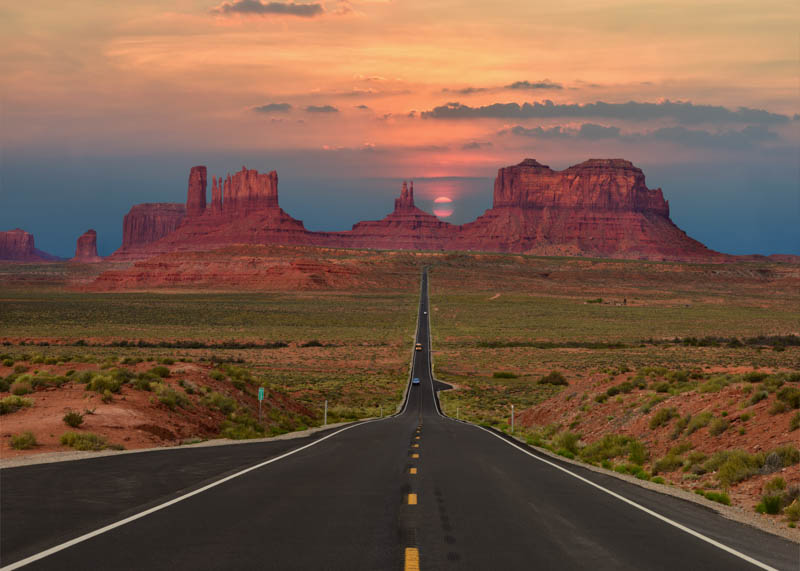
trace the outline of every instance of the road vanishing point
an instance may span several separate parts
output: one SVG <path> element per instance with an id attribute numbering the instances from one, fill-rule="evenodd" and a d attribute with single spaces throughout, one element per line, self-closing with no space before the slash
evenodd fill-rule
<path id="1" fill-rule="evenodd" d="M 526 570 L 530 569 L 677 570 L 800 569 L 800 545 L 727 519 L 707 507 L 658 492 L 542 454 L 502 434 L 443 415 L 436 392 L 448 386 L 432 378 L 428 282 L 426 271 L 422 277 L 416 340 L 423 348 L 415 352 L 409 379 L 419 377 L 420 385 L 409 384 L 401 411 L 393 416 L 322 431 L 304 438 L 234 445 L 168 449 L 2 469 L 0 473 L 0 569 L 117 569 L 432 570 Z"/>

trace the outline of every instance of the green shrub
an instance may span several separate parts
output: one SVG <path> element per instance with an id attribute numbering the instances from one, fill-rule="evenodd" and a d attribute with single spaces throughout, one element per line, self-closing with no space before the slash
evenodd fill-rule
<path id="1" fill-rule="evenodd" d="M 640 409 L 641 412 L 646 414 L 650 412 L 650 410 L 658 404 L 662 402 L 667 399 L 667 397 L 659 396 L 654 396 L 644 405 Z"/>
<path id="2" fill-rule="evenodd" d="M 746 406 L 752 406 L 765 399 L 768 397 L 768 392 L 761 390 L 754 392 L 748 400 Z"/>
<path id="3" fill-rule="evenodd" d="M 768 373 L 755 371 L 744 374 L 742 377 L 743 380 L 748 382 L 755 383 L 761 382 L 769 376 Z"/>
<path id="4" fill-rule="evenodd" d="M 104 395 L 107 390 L 110 393 L 119 393 L 122 383 L 122 381 L 108 374 L 99 374 L 93 376 L 91 380 L 87 383 L 86 390 L 90 390 Z"/>
<path id="5" fill-rule="evenodd" d="M 59 438 L 62 445 L 68 446 L 76 450 L 87 451 L 95 451 L 105 449 L 109 445 L 104 437 L 91 433 L 86 433 L 66 432 Z"/>
<path id="6" fill-rule="evenodd" d="M 787 412 L 787 407 L 785 403 L 779 400 L 773 401 L 768 410 L 769 415 L 774 415 L 781 414 Z"/>
<path id="7" fill-rule="evenodd" d="M 783 492 L 786 488 L 786 482 L 784 478 L 779 476 L 774 478 L 768 482 L 764 485 L 763 490 L 765 494 L 772 494 L 778 492 Z"/>
<path id="8" fill-rule="evenodd" d="M 236 400 L 232 398 L 217 392 L 212 392 L 201 399 L 201 404 L 209 408 L 218 410 L 227 415 L 233 412 L 237 409 L 237 404 Z"/>
<path id="9" fill-rule="evenodd" d="M 790 421 L 790 425 L 789 427 L 790 431 L 792 431 L 797 430 L 800 426 L 800 412 L 798 412 L 793 415 Z"/>
<path id="10" fill-rule="evenodd" d="M 800 463 L 800 450 L 791 445 L 786 444 L 775 448 L 769 453 L 775 453 L 780 457 L 784 467 L 787 467 L 795 464 Z"/>
<path id="11" fill-rule="evenodd" d="M 567 379 L 559 371 L 553 370 L 549 374 L 542 377 L 538 380 L 538 384 L 563 385 L 568 385 Z"/>
<path id="12" fill-rule="evenodd" d="M 84 419 L 82 414 L 76 411 L 68 411 L 63 418 L 63 421 L 69 426 L 73 428 L 77 428 L 83 423 Z"/>
<path id="13" fill-rule="evenodd" d="M 703 393 L 719 392 L 723 388 L 731 384 L 732 380 L 730 376 L 726 375 L 719 375 L 711 378 L 707 381 L 698 386 L 698 392 Z"/>
<path id="14" fill-rule="evenodd" d="M 773 495 L 762 496 L 761 502 L 756 507 L 756 511 L 772 515 L 780 514 L 782 500 L 781 496 Z"/>
<path id="15" fill-rule="evenodd" d="M 692 417 L 687 426 L 686 432 L 687 436 L 692 434 L 699 429 L 708 425 L 713 417 L 713 414 L 710 412 L 702 412 Z"/>
<path id="16" fill-rule="evenodd" d="M 665 479 L 659 476 L 654 476 L 656 477 L 652 477 L 650 481 L 657 484 L 665 484 Z"/>
<path id="17" fill-rule="evenodd" d="M 239 413 L 230 413 L 228 420 L 225 421 L 222 426 L 221 436 L 225 438 L 236 439 L 243 439 L 260 438 L 265 435 L 265 430 L 257 421 L 245 412 Z"/>
<path id="18" fill-rule="evenodd" d="M 156 366 L 147 371 L 156 376 L 163 378 L 169 377 L 171 371 L 165 366 Z"/>
<path id="19" fill-rule="evenodd" d="M 674 455 L 668 454 L 655 462 L 652 469 L 653 474 L 655 474 L 674 471 L 683 466 L 684 461 L 681 457 Z"/>
<path id="20" fill-rule="evenodd" d="M 650 429 L 655 429 L 663 425 L 668 424 L 671 419 L 679 416 L 677 410 L 672 407 L 659 409 L 651 418 L 649 425 Z"/>
<path id="21" fill-rule="evenodd" d="M 0 415 L 12 413 L 22 408 L 32 406 L 33 402 L 31 399 L 25 398 L 15 395 L 11 395 L 0 399 Z"/>
<path id="22" fill-rule="evenodd" d="M 659 393 L 665 393 L 669 392 L 670 388 L 670 387 L 669 383 L 665 382 L 661 382 L 659 383 L 654 383 L 652 387 L 653 390 Z"/>
<path id="23" fill-rule="evenodd" d="M 170 410 L 174 410 L 178 407 L 185 408 L 191 408 L 191 401 L 185 395 L 180 393 L 167 385 L 162 383 L 155 384 L 156 397 L 161 403 L 166 405 Z"/>
<path id="24" fill-rule="evenodd" d="M 163 365 L 172 365 L 175 363 L 174 359 L 166 357 L 159 360 L 159 363 Z"/>
<path id="25" fill-rule="evenodd" d="M 12 359 L 8 358 L 2 361 L 3 366 L 10 367 L 11 367 L 14 365 L 14 361 Z"/>
<path id="26" fill-rule="evenodd" d="M 710 426 L 709 430 L 709 434 L 716 436 L 720 435 L 724 432 L 729 428 L 730 424 L 729 420 L 725 418 L 718 418 L 713 421 Z"/>
<path id="27" fill-rule="evenodd" d="M 219 370 L 214 370 L 208 375 L 213 379 L 218 381 L 222 381 L 227 378 L 224 372 L 223 372 Z"/>
<path id="28" fill-rule="evenodd" d="M 764 461 L 764 455 L 760 454 L 752 455 L 742 450 L 735 449 L 735 450 L 717 452 L 706 462 L 705 466 L 708 471 L 717 471 L 717 480 L 725 487 L 726 487 L 744 480 L 756 474 L 759 470 Z"/>
<path id="29" fill-rule="evenodd" d="M 574 455 L 578 453 L 578 443 L 582 435 L 568 431 L 560 434 L 555 439 L 555 443 L 556 447 L 566 450 Z"/>
<path id="30" fill-rule="evenodd" d="M 493 378 L 511 379 L 518 378 L 518 375 L 514 374 L 513 372 L 505 371 L 497 371 L 493 373 Z"/>
<path id="31" fill-rule="evenodd" d="M 716 502 L 721 503 L 725 505 L 731 505 L 731 501 L 727 493 L 723 492 L 716 492 L 710 491 L 703 494 L 707 499 Z"/>
<path id="32" fill-rule="evenodd" d="M 800 500 L 796 499 L 788 506 L 784 510 L 784 516 L 785 514 L 790 522 L 796 522 L 800 520 Z"/>
<path id="33" fill-rule="evenodd" d="M 645 445 L 639 441 L 634 439 L 631 439 L 628 445 L 628 457 L 631 462 L 641 465 L 648 461 L 649 457 L 649 452 Z"/>
<path id="34" fill-rule="evenodd" d="M 30 394 L 33 390 L 31 382 L 26 379 L 24 380 L 18 380 L 12 383 L 10 387 L 10 391 L 13 395 L 20 396 Z"/>
<path id="35" fill-rule="evenodd" d="M 676 422 L 672 432 L 669 437 L 674 440 L 678 438 L 682 433 L 688 425 L 691 419 L 691 414 L 687 414 L 686 416 L 679 418 Z"/>
<path id="36" fill-rule="evenodd" d="M 28 431 L 18 434 L 11 435 L 11 448 L 18 450 L 25 450 L 30 449 L 37 445 L 36 439 L 33 433 Z"/>
<path id="37" fill-rule="evenodd" d="M 796 409 L 800 408 L 800 389 L 793 387 L 783 387 L 777 394 L 777 399 L 791 408 Z"/>

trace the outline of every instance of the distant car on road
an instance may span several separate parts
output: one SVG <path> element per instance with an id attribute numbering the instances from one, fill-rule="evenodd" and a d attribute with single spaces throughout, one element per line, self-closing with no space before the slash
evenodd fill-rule
<path id="1" fill-rule="evenodd" d="M 415 385 L 419 385 L 420 383 L 420 379 L 416 377 L 412 379 L 412 384 Z"/>
<path id="2" fill-rule="evenodd" d="M 421 343 L 416 343 L 415 348 L 416 351 L 421 351 L 422 349 L 423 348 Z"/>

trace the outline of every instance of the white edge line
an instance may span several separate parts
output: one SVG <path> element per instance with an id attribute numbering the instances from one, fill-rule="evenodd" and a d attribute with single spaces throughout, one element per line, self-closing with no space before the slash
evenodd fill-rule
<path id="1" fill-rule="evenodd" d="M 375 419 L 348 426 L 303 446 L 290 451 L 271 459 L 245 469 L 206 485 L 198 489 L 148 509 L 50 548 L 8 565 L 0 568 L 0 571 L 11 571 L 22 567 L 100 535 L 176 504 L 243 475 L 283 459 L 322 442 L 347 430 L 381 420 L 383 419 Z M 384 420 L 393 417 L 385 417 Z"/>
<path id="2" fill-rule="evenodd" d="M 469 424 L 486 432 L 512 447 L 534 458 L 606 493 L 617 499 L 626 503 L 656 518 L 712 545 L 720 549 L 744 560 L 760 568 L 771 571 L 779 571 L 779 570 L 738 551 L 662 515 L 594 482 L 542 457 L 538 456 L 484 427 L 468 423 L 464 424 Z"/>
<path id="3" fill-rule="evenodd" d="M 430 321 L 430 312 L 428 318 L 429 348 L 431 356 L 429 363 L 431 364 L 430 379 L 433 393 L 435 408 L 439 415 L 444 418 L 483 430 L 511 447 L 602 491 L 627 504 L 686 533 L 712 545 L 755 566 L 768 571 L 779 571 L 779 570 L 751 557 L 660 514 L 565 468 L 556 463 L 541 457 L 508 440 L 502 436 L 484 427 L 467 421 L 454 419 L 439 410 L 438 401 L 433 383 L 432 360 L 432 345 Z M 428 294 L 428 304 L 431 298 Z"/>

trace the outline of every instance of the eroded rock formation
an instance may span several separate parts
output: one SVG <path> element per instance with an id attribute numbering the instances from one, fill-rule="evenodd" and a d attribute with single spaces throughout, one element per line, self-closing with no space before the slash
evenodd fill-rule
<path id="1" fill-rule="evenodd" d="M 413 183 L 404 182 L 393 212 L 380 220 L 359 222 L 348 232 L 311 232 L 280 208 L 278 202 L 278 177 L 275 171 L 264 174 L 245 168 L 224 178 L 213 176 L 211 206 L 206 208 L 206 167 L 193 167 L 190 174 L 185 218 L 181 219 L 173 209 L 168 224 L 159 224 L 160 218 L 149 209 L 177 205 L 138 205 L 126 216 L 123 252 L 137 251 L 139 257 L 176 251 L 208 250 L 231 244 L 288 244 L 385 249 L 465 250 L 669 260 L 722 261 L 726 258 L 685 235 L 669 218 L 669 206 L 660 189 L 648 189 L 643 171 L 624 159 L 592 159 L 558 172 L 531 158 L 519 164 L 499 169 L 495 182 L 493 207 L 474 221 L 457 227 L 415 207 Z M 134 209 L 148 207 L 134 215 Z"/>
<path id="2" fill-rule="evenodd" d="M 97 254 L 97 234 L 95 230 L 89 229 L 77 239 L 75 255 L 71 261 L 85 263 L 90 263 L 101 262 L 102 258 Z"/>
<path id="3" fill-rule="evenodd" d="M 558 172 L 529 158 L 517 165 L 499 169 L 495 183 L 493 208 L 473 222 L 461 226 L 456 240 L 450 244 L 451 248 L 462 249 L 519 252 L 548 255 L 574 255 L 667 260 L 713 260 L 722 256 L 689 237 L 669 220 L 669 204 L 663 198 L 661 189 L 647 189 L 643 172 L 628 161 L 620 159 L 592 159 Z"/>
<path id="4" fill-rule="evenodd" d="M 179 203 L 144 203 L 133 206 L 129 212 L 125 215 L 123 223 L 123 246 L 112 255 L 116 259 L 131 257 L 141 257 L 146 255 L 146 249 L 148 245 L 153 243 L 176 230 L 186 215 L 186 205 Z"/>
<path id="5" fill-rule="evenodd" d="M 0 260 L 25 261 L 33 262 L 42 261 L 54 261 L 59 259 L 59 258 L 35 248 L 35 243 L 33 235 L 21 229 L 17 228 L 12 230 L 0 232 Z"/>

